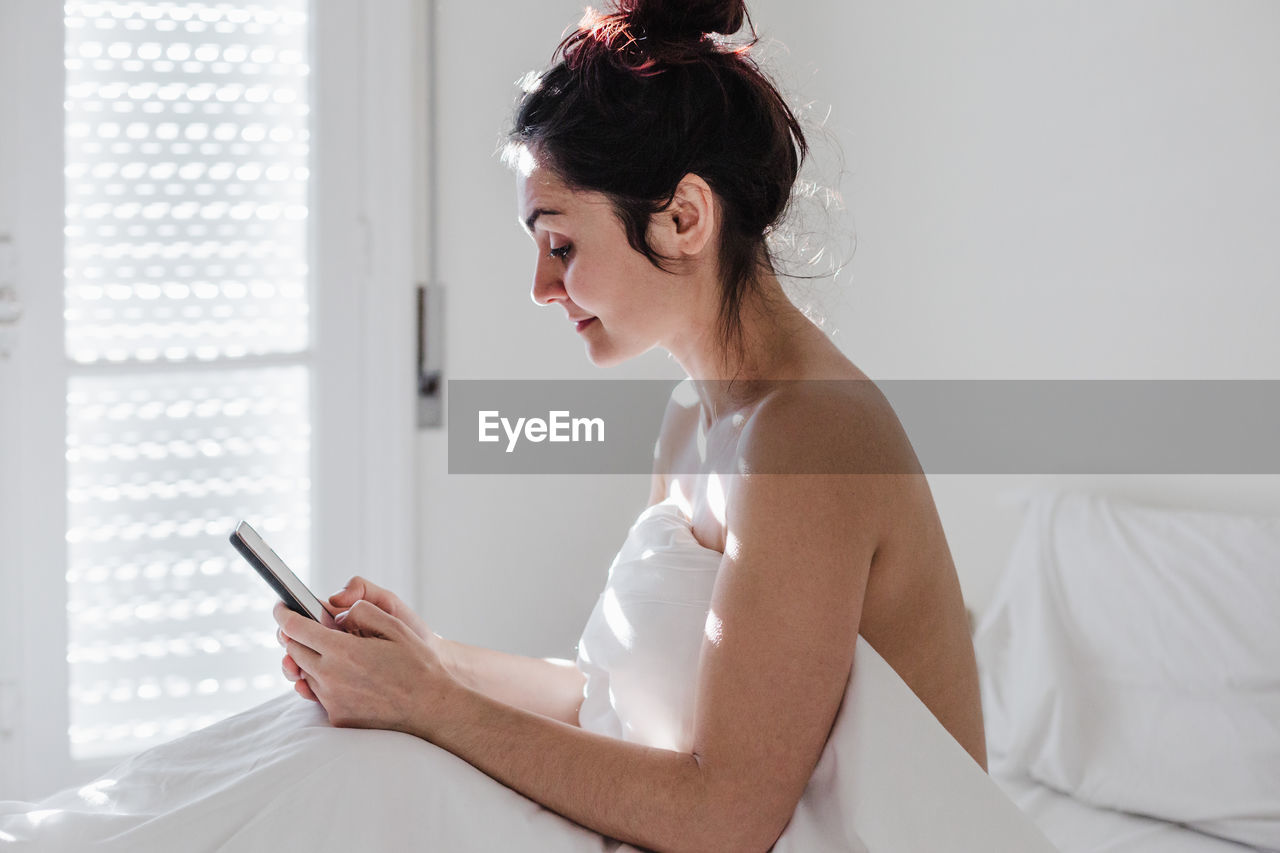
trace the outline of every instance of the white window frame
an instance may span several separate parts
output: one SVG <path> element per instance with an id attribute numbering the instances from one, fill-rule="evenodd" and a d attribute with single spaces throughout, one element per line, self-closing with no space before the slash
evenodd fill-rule
<path id="1" fill-rule="evenodd" d="M 312 508 L 312 579 L 325 594 L 356 573 L 374 577 L 409 601 L 414 600 L 415 461 L 416 239 L 424 233 L 421 202 L 413 197 L 422 188 L 421 78 L 413 66 L 427 43 L 420 0 L 317 0 L 313 9 L 312 179 L 313 453 Z M 0 234 L 12 236 L 24 313 L 19 325 L 0 334 L 0 347 L 11 343 L 14 353 L 0 364 L 0 587 L 5 593 L 0 629 L 0 799 L 34 799 L 107 769 L 113 761 L 74 762 L 70 759 L 66 605 L 65 407 L 68 367 L 63 340 L 63 7 L 47 0 L 8 0 L 0 6 Z"/>

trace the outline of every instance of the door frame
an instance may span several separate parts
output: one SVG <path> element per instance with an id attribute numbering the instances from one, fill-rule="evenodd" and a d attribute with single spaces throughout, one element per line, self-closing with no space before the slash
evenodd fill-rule
<path id="1" fill-rule="evenodd" d="M 13 346 L 10 358 L 2 366 L 11 434 L 3 448 L 5 541 L 4 582 L 13 619 L 3 619 L 13 690 L 7 701 L 13 731 L 0 741 L 0 778 L 9 790 L 34 791 L 48 789 L 54 779 L 66 778 L 69 767 L 66 641 L 66 476 L 65 459 L 67 363 L 63 329 L 63 295 L 64 45 L 62 4 L 21 0 L 5 5 L 9 19 L 0 30 L 5 55 L 6 116 L 19 117 L 0 168 L 5 168 L 11 197 L 4 206 L 8 221 L 0 226 L 12 236 L 14 276 L 22 304 L 22 319 L 12 330 Z"/>

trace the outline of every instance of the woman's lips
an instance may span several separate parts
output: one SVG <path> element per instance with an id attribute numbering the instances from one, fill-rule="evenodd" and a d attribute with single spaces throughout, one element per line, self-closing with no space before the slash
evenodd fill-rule
<path id="1" fill-rule="evenodd" d="M 575 327 L 576 331 L 580 332 L 590 324 L 595 321 L 596 317 L 592 317 L 587 319 L 583 320 L 577 322 Z"/>

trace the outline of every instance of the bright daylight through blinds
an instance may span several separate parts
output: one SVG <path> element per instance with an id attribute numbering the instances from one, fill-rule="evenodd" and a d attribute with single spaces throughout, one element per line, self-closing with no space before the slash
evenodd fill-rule
<path id="1" fill-rule="evenodd" d="M 247 518 L 304 580 L 309 562 L 310 470 L 308 239 L 308 3 L 72 2 L 66 2 L 66 352 L 74 367 L 67 391 L 68 611 L 72 757 L 79 759 L 128 753 L 193 730 L 286 690 L 269 612 L 274 596 L 227 542 L 236 520 Z"/>

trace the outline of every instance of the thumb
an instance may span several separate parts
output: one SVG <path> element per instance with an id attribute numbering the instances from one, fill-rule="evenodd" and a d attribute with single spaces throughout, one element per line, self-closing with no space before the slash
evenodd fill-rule
<path id="1" fill-rule="evenodd" d="M 397 635 L 403 626 L 400 621 L 371 602 L 362 599 L 355 602 L 350 609 L 338 615 L 335 621 L 346 632 L 368 637 L 373 636 L 389 639 Z"/>
<path id="2" fill-rule="evenodd" d="M 350 607 L 354 602 L 365 598 L 365 586 L 362 579 L 358 577 L 354 577 L 340 590 L 329 597 L 329 602 L 338 607 Z"/>

